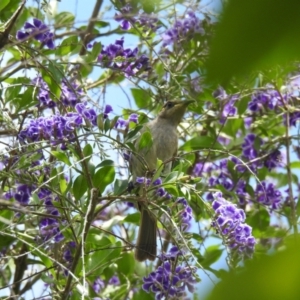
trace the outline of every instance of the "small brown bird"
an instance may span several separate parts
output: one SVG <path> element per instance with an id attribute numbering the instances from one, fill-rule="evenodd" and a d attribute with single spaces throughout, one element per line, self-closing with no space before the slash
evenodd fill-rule
<path id="1" fill-rule="evenodd" d="M 141 131 L 141 133 L 148 131 L 151 133 L 152 139 L 152 144 L 148 147 L 140 148 L 142 149 L 136 149 L 136 154 L 131 156 L 130 163 L 130 168 L 134 182 L 137 177 L 145 177 L 155 171 L 157 162 L 158 159 L 166 163 L 164 167 L 163 174 L 167 174 L 171 171 L 172 163 L 172 159 L 177 153 L 178 142 L 177 127 L 181 121 L 188 105 L 195 101 L 189 100 L 184 101 L 170 101 L 166 102 L 162 109 L 162 110 L 154 120 L 144 125 Z M 135 253 L 136 260 L 143 261 L 147 259 L 154 260 L 156 256 L 157 222 L 155 215 L 143 204 L 139 203 L 139 208 L 141 212 L 141 219 Z M 136 148 L 138 148 L 140 138 L 135 142 Z"/>

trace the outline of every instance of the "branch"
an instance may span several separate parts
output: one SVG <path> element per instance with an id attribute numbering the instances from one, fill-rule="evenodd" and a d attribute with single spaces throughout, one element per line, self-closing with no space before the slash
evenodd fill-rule
<path id="1" fill-rule="evenodd" d="M 93 12 L 88 25 L 85 33 L 82 39 L 83 44 L 79 54 L 83 56 L 86 52 L 86 46 L 92 39 L 92 32 L 94 28 L 97 18 L 99 12 L 103 2 L 103 0 L 97 0 L 96 4 L 95 4 Z"/>

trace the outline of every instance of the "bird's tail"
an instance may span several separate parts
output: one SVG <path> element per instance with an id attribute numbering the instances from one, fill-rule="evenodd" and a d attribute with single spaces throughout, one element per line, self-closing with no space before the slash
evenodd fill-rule
<path id="1" fill-rule="evenodd" d="M 140 226 L 139 230 L 135 253 L 135 257 L 137 261 L 143 261 L 147 259 L 152 260 L 156 259 L 156 250 L 157 246 L 156 244 L 157 234 L 156 229 L 157 231 L 157 221 L 155 217 L 145 208 L 141 208 L 141 217 Z"/>

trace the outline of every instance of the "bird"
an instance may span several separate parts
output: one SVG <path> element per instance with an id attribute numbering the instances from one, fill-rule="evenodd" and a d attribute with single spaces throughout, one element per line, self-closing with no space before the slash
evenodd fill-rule
<path id="1" fill-rule="evenodd" d="M 193 103 L 195 100 L 175 101 L 167 101 L 155 119 L 145 124 L 141 130 L 141 136 L 136 140 L 135 144 L 136 152 L 131 155 L 129 162 L 129 166 L 134 183 L 137 177 L 148 177 L 155 172 L 157 161 L 158 159 L 165 163 L 162 173 L 163 175 L 170 173 L 172 166 L 172 159 L 177 155 L 178 140 L 177 127 L 181 121 L 189 104 Z M 153 261 L 156 257 L 157 249 L 156 241 L 157 237 L 157 221 L 156 217 L 147 207 L 145 201 L 143 202 L 139 201 L 138 205 L 141 213 L 140 223 L 135 251 L 135 260 L 142 262 L 148 259 Z M 143 148 L 139 147 L 141 138 L 144 132 L 150 132 L 152 137 L 152 143 L 150 143 Z"/>

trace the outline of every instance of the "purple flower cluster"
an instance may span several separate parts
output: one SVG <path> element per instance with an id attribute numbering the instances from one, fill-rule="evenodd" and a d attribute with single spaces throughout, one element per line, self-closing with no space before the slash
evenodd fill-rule
<path id="1" fill-rule="evenodd" d="M 284 107 L 290 102 L 293 97 L 298 97 L 299 93 L 298 79 L 294 82 L 293 80 L 288 82 L 285 88 L 285 92 L 280 92 L 271 85 L 266 85 L 265 89 L 255 92 L 251 95 L 251 100 L 248 104 L 248 108 L 253 115 L 265 110 L 279 111 L 278 110 L 279 107 Z M 289 119 L 287 122 L 287 114 L 283 114 L 283 122 L 285 126 L 296 126 L 297 121 L 300 119 L 300 113 L 298 111 L 289 113 Z M 249 121 L 252 122 L 252 117 Z"/>
<path id="2" fill-rule="evenodd" d="M 113 109 L 111 105 L 106 105 L 104 108 L 103 114 L 103 118 L 105 119 L 108 118 L 108 114 L 113 111 Z"/>
<path id="3" fill-rule="evenodd" d="M 129 122 L 132 122 L 137 124 L 138 122 L 138 115 L 135 113 L 134 113 L 129 116 L 128 120 L 124 120 L 123 118 L 118 118 L 118 119 L 115 124 L 114 127 L 117 128 L 127 128 L 129 124 Z"/>
<path id="4" fill-rule="evenodd" d="M 74 82 L 70 83 L 64 80 L 62 82 L 61 89 L 61 93 L 60 100 L 64 105 L 69 106 L 75 107 L 76 104 L 80 102 L 81 98 L 85 95 L 81 87 L 80 87 L 75 83 Z"/>
<path id="5" fill-rule="evenodd" d="M 214 209 L 215 213 L 214 221 L 212 222 L 212 226 L 220 233 L 223 239 L 225 244 L 229 249 L 233 257 L 243 258 L 247 257 L 251 257 L 254 251 L 254 247 L 256 242 L 255 238 L 252 235 L 252 228 L 246 224 L 242 224 L 245 222 L 245 214 L 243 210 L 238 208 L 233 204 L 229 202 L 224 199 L 221 192 L 217 192 L 213 194 L 214 200 L 212 204 L 212 208 Z"/>
<path id="6" fill-rule="evenodd" d="M 258 202 L 269 207 L 270 207 L 271 210 L 275 210 L 279 208 L 281 205 L 283 201 L 283 197 L 281 192 L 277 189 L 273 183 L 268 183 L 264 181 L 257 185 L 255 192 L 256 198 Z"/>
<path id="7" fill-rule="evenodd" d="M 19 137 L 20 141 L 26 141 L 33 142 L 38 141 L 47 140 L 51 141 L 54 145 L 62 143 L 62 148 L 65 150 L 66 142 L 71 140 L 75 137 L 74 132 L 75 129 L 80 127 L 83 123 L 83 118 L 89 121 L 95 126 L 97 117 L 96 113 L 94 109 L 90 108 L 84 103 L 78 103 L 75 107 L 78 113 L 70 112 L 63 116 L 63 115 L 58 114 L 46 117 L 40 117 L 36 119 L 31 120 L 26 128 L 20 132 Z"/>
<path id="8" fill-rule="evenodd" d="M 43 241 L 43 242 L 54 239 L 52 240 L 57 243 L 63 240 L 64 238 L 63 234 L 60 232 L 59 225 L 60 225 L 57 219 L 58 218 L 53 218 L 49 217 L 47 218 L 43 218 L 40 220 L 39 227 L 40 233 L 39 237 L 41 237 Z M 47 214 L 52 215 L 56 217 L 60 216 L 60 214 L 56 207 L 54 206 L 53 201 L 57 201 L 53 198 L 52 192 L 44 188 L 39 190 L 38 194 L 39 200 L 43 201 L 45 209 Z"/>
<path id="9" fill-rule="evenodd" d="M 167 255 L 161 265 L 155 271 L 150 273 L 148 277 L 143 277 L 143 290 L 149 293 L 152 292 L 155 294 L 155 299 L 182 299 L 186 294 L 186 288 L 190 292 L 194 292 L 194 284 L 196 283 L 195 276 L 195 269 L 189 266 L 176 266 L 174 259 L 182 254 L 176 247 L 172 247 L 170 251 L 170 260 Z"/>
<path id="10" fill-rule="evenodd" d="M 280 167 L 282 166 L 283 156 L 280 150 L 276 149 L 268 155 L 264 162 L 264 166 L 268 168 L 269 172 L 270 171 L 275 168 Z"/>
<path id="11" fill-rule="evenodd" d="M 49 49 L 53 49 L 55 48 L 54 41 L 53 42 L 54 35 L 50 30 L 48 26 L 44 24 L 41 20 L 34 18 L 32 23 L 26 22 L 24 25 L 24 30 L 22 30 L 18 31 L 16 37 L 19 40 L 23 40 L 32 37 L 36 40 L 46 45 Z"/>
<path id="12" fill-rule="evenodd" d="M 220 121 L 221 125 L 225 123 L 228 117 L 232 117 L 236 115 L 237 113 L 237 108 L 235 107 L 235 103 L 239 100 L 239 96 L 237 94 L 229 95 L 228 95 L 224 89 L 220 86 L 218 89 L 213 92 L 213 97 L 219 100 L 221 112 Z"/>
<path id="13" fill-rule="evenodd" d="M 28 205 L 30 201 L 30 199 L 32 192 L 32 187 L 26 184 L 19 184 L 15 190 L 11 190 L 5 193 L 5 199 L 9 200 L 14 198 L 17 201 L 22 205 Z"/>
<path id="14" fill-rule="evenodd" d="M 160 185 L 162 185 L 162 181 L 161 178 L 157 178 L 156 181 L 155 179 L 152 183 L 152 180 L 152 179 L 144 177 L 137 177 L 136 179 L 136 183 L 145 185 L 149 187 L 151 183 L 151 182 L 154 187 L 157 187 L 155 191 L 155 194 L 159 197 L 169 199 L 171 198 L 171 195 Z"/>
<path id="15" fill-rule="evenodd" d="M 106 286 L 105 281 L 103 280 L 99 277 L 97 277 L 92 286 L 95 293 L 99 294 Z M 114 275 L 108 281 L 108 285 L 111 285 L 116 286 L 120 284 L 120 280 L 119 280 L 118 276 Z"/>
<path id="16" fill-rule="evenodd" d="M 149 62 L 149 58 L 145 55 L 138 56 L 138 48 L 135 48 L 132 50 L 128 48 L 125 50 L 123 46 L 124 42 L 124 38 L 119 39 L 121 40 L 116 40 L 114 44 L 110 44 L 109 46 L 104 47 L 98 57 L 98 61 L 100 62 L 103 67 L 121 71 L 125 73 L 126 76 L 133 76 L 144 71 L 149 71 L 151 68 Z"/>
<path id="17" fill-rule="evenodd" d="M 214 187 L 223 186 L 226 190 L 231 191 L 235 188 L 235 187 L 231 174 L 228 169 L 227 165 L 230 161 L 226 159 L 220 161 L 213 164 L 211 163 L 204 163 L 206 164 L 200 163 L 196 164 L 194 170 L 194 174 L 197 176 L 202 176 L 200 177 L 206 176 L 208 177 L 208 181 L 209 187 Z M 210 191 L 207 195 L 207 199 L 209 200 L 213 200 L 213 196 L 211 192 Z"/>
<path id="18" fill-rule="evenodd" d="M 75 83 L 70 83 L 65 80 L 63 80 L 61 84 L 61 90 L 60 101 L 63 105 L 68 106 L 75 107 L 76 104 L 79 103 L 81 99 L 84 95 L 82 88 L 81 88 Z M 47 107 L 52 108 L 56 106 L 56 102 L 53 101 L 50 96 L 50 90 L 47 84 L 42 78 L 43 77 L 39 76 L 34 79 L 33 79 L 32 83 L 37 87 L 39 88 L 37 98 L 41 104 Z"/>
<path id="19" fill-rule="evenodd" d="M 77 103 L 75 106 L 76 111 L 85 119 L 92 123 L 95 127 L 97 124 L 97 115 L 94 109 L 89 107 L 87 103 L 86 102 L 84 103 Z"/>
<path id="20" fill-rule="evenodd" d="M 164 33 L 162 37 L 163 41 L 163 46 L 166 46 L 172 44 L 180 44 L 185 41 L 188 39 L 186 38 L 191 38 L 197 33 L 203 35 L 204 31 L 201 20 L 197 17 L 193 11 L 189 11 L 183 20 L 177 20 L 171 29 L 169 29 Z"/>
<path id="21" fill-rule="evenodd" d="M 93 284 L 93 289 L 97 294 L 100 293 L 101 290 L 104 289 L 105 285 L 104 281 L 99 277 L 97 277 Z"/>
<path id="22" fill-rule="evenodd" d="M 284 124 L 287 126 L 288 123 L 288 126 L 292 126 L 296 127 L 297 125 L 297 121 L 300 120 L 300 112 L 293 112 L 288 114 L 290 115 L 287 117 L 286 113 L 284 116 Z"/>
<path id="23" fill-rule="evenodd" d="M 255 112 L 261 111 L 264 109 L 269 109 L 274 110 L 279 107 L 283 105 L 282 100 L 286 103 L 288 100 L 288 94 L 281 96 L 281 94 L 271 86 L 267 86 L 267 90 L 258 91 L 253 93 L 251 97 L 251 101 L 248 103 L 248 107 L 250 111 Z"/>
<path id="24" fill-rule="evenodd" d="M 65 267 L 68 269 L 70 269 L 72 265 L 73 259 L 73 254 L 76 247 L 76 243 L 73 241 L 66 243 L 63 253 L 63 259 L 65 263 Z M 63 271 L 66 277 L 68 274 L 68 270 L 64 269 Z"/>
<path id="25" fill-rule="evenodd" d="M 51 99 L 50 94 L 50 90 L 48 86 L 41 76 L 38 76 L 32 80 L 32 82 L 35 86 L 39 88 L 38 91 L 37 98 L 41 104 L 47 107 L 52 108 L 56 106 L 56 103 Z"/>
<path id="26" fill-rule="evenodd" d="M 268 168 L 269 171 L 277 167 L 281 167 L 282 165 L 282 154 L 280 150 L 276 149 L 264 158 L 264 160 L 260 159 L 259 160 L 259 156 L 264 156 L 264 152 L 260 149 L 264 142 L 258 137 L 255 134 L 251 133 L 246 136 L 244 141 L 242 145 L 242 148 L 243 158 L 247 159 L 248 161 L 252 161 L 250 166 L 251 170 L 256 172 L 257 168 L 261 168 L 263 165 Z M 240 166 L 239 170 L 242 171 L 244 170 L 244 167 Z"/>
<path id="27" fill-rule="evenodd" d="M 258 137 L 254 134 L 251 133 L 246 136 L 242 145 L 242 149 L 243 157 L 250 161 L 258 158 L 258 153 L 259 148 L 263 143 L 263 141 Z M 261 166 L 261 162 L 258 160 L 257 160 L 251 164 L 252 168 L 256 169 L 256 168 Z"/>
<path id="28" fill-rule="evenodd" d="M 192 209 L 188 204 L 186 199 L 182 197 L 176 200 L 177 208 L 178 208 L 180 212 L 179 211 L 180 220 L 179 220 L 183 227 L 183 230 L 187 230 L 191 225 L 191 222 L 193 218 Z"/>
<path id="29" fill-rule="evenodd" d="M 83 122 L 82 116 L 77 113 L 68 113 L 64 116 L 58 114 L 47 117 L 40 117 L 36 119 L 31 120 L 26 128 L 20 132 L 19 137 L 20 141 L 36 142 L 34 141 L 49 140 L 55 144 L 62 143 L 64 146 L 65 141 L 69 141 L 75 137 L 74 133 L 74 129 L 79 127 Z"/>
<path id="30" fill-rule="evenodd" d="M 116 21 L 121 22 L 120 27 L 124 30 L 128 30 L 132 28 L 132 24 L 134 24 L 141 27 L 146 31 L 150 30 L 155 31 L 161 26 L 157 24 L 159 21 L 157 17 L 152 14 L 147 14 L 145 13 L 139 14 L 135 16 L 133 15 L 134 13 L 132 7 L 128 2 L 124 7 L 120 9 L 121 13 L 120 14 L 116 14 L 114 18 L 115 18 Z"/>

